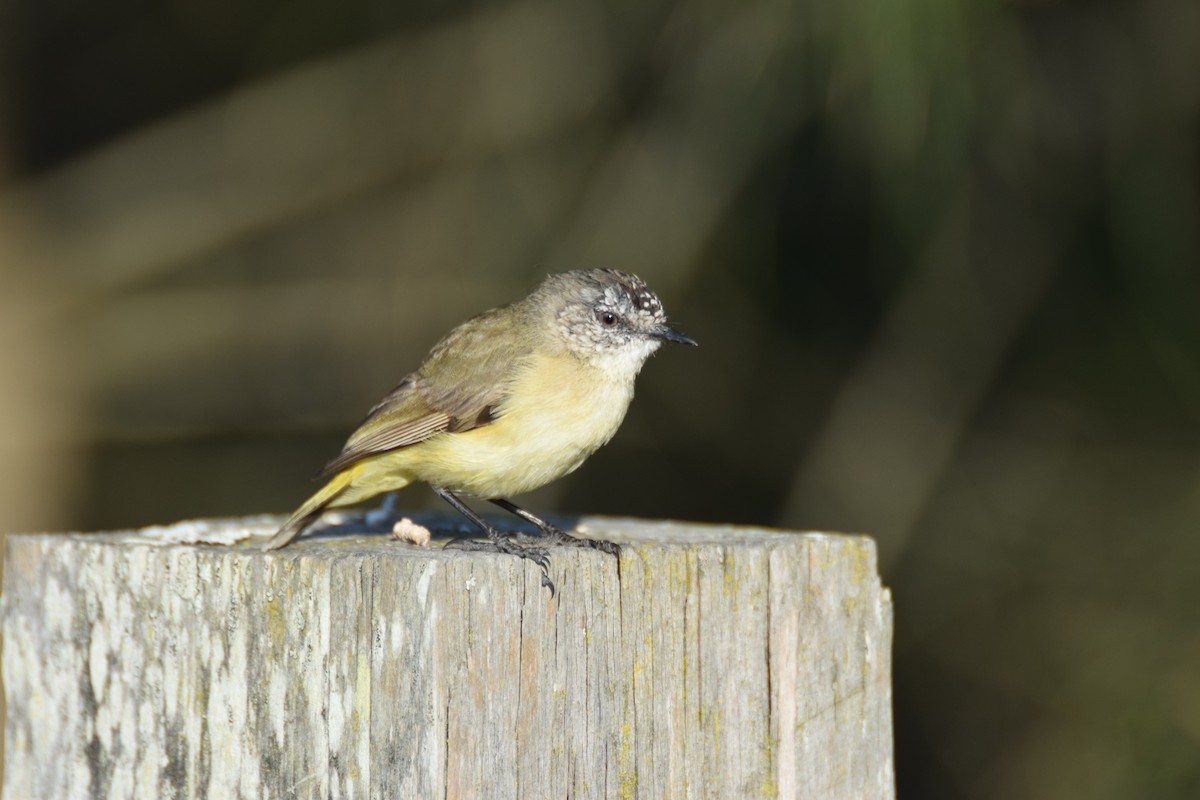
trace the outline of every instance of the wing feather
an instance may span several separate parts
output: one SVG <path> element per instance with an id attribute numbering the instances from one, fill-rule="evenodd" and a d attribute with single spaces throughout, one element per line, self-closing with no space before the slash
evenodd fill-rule
<path id="1" fill-rule="evenodd" d="M 497 309 L 480 315 L 455 329 L 435 346 L 419 369 L 408 376 L 375 406 L 350 437 L 341 453 L 323 468 L 316 478 L 326 478 L 363 459 L 420 442 L 442 432 L 461 432 L 489 424 L 496 419 L 515 370 L 533 348 L 514 343 L 512 336 L 505 336 L 513 322 L 512 315 L 500 313 L 506 309 Z"/>

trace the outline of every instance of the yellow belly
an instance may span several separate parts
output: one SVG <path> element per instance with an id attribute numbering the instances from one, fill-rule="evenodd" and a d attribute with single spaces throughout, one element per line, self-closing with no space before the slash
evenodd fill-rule
<path id="1" fill-rule="evenodd" d="M 498 409 L 498 418 L 488 425 L 465 432 L 439 434 L 423 442 L 369 460 L 364 472 L 372 473 L 370 483 L 385 482 L 385 475 L 401 486 L 415 479 L 455 491 L 487 498 L 505 497 L 531 491 L 571 472 L 612 437 L 622 421 L 633 395 L 633 379 L 618 380 L 569 356 L 535 358 L 514 383 L 509 401 Z"/>

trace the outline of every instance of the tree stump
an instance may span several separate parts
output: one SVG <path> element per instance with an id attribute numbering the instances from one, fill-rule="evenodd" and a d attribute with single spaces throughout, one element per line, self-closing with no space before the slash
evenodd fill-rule
<path id="1" fill-rule="evenodd" d="M 283 551 L 265 554 L 254 544 L 171 544 L 180 539 L 234 540 L 270 531 L 271 520 L 195 522 L 129 534 L 10 535 L 4 573 L 3 672 L 8 704 L 4 798 L 95 798 L 890 798 L 894 796 L 891 695 L 892 600 L 877 576 L 874 542 L 866 537 L 601 518 L 584 519 L 589 535 L 622 543 L 621 558 L 586 549 L 558 548 L 551 555 L 555 594 L 542 587 L 538 567 L 510 556 L 415 546 L 375 535 L 303 539 Z"/>

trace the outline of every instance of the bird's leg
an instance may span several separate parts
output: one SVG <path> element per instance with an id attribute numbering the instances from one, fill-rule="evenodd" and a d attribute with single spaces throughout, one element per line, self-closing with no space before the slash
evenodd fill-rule
<path id="1" fill-rule="evenodd" d="M 615 556 L 620 556 L 620 547 L 616 544 L 608 541 L 583 538 L 569 534 L 558 527 L 505 499 L 496 498 L 489 501 L 494 504 L 536 526 L 542 533 L 545 540 L 550 544 L 567 544 L 579 547 L 590 547 Z"/>
<path id="2" fill-rule="evenodd" d="M 446 546 L 471 551 L 490 550 L 512 555 L 532 561 L 542 569 L 542 585 L 548 587 L 554 594 L 555 588 L 548 574 L 549 562 L 547 551 L 543 548 L 521 546 L 512 541 L 511 537 L 499 531 L 477 514 L 451 491 L 438 487 L 432 487 L 433 491 L 487 535 L 489 541 L 483 542 L 465 537 L 453 538 Z"/>

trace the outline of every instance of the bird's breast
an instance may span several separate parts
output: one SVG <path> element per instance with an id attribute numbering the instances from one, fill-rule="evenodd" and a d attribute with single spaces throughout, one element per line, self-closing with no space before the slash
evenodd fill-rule
<path id="1" fill-rule="evenodd" d="M 617 377 L 570 356 L 535 357 L 517 379 L 508 397 L 499 410 L 501 419 L 509 421 L 513 437 L 530 442 L 540 453 L 558 449 L 586 451 L 589 455 L 613 436 L 623 419 L 633 396 L 633 375 Z"/>
<path id="2" fill-rule="evenodd" d="M 517 370 L 507 398 L 498 409 L 495 422 L 466 432 L 441 435 L 426 443 L 421 480 L 485 497 L 503 497 L 533 490 L 572 471 L 613 436 L 624 417 L 633 395 L 633 376 L 617 376 L 569 356 L 533 356 Z"/>

